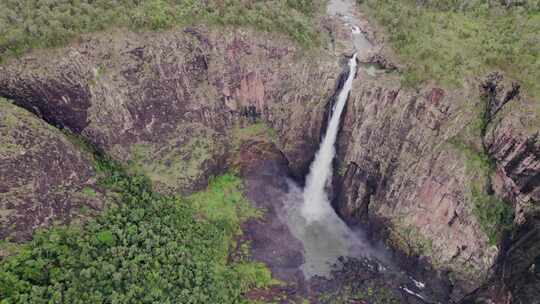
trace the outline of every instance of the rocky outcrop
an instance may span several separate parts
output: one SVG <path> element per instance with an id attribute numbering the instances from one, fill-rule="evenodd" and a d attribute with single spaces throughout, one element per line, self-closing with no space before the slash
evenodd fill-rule
<path id="1" fill-rule="evenodd" d="M 368 221 L 368 209 L 371 197 L 375 193 L 378 179 L 373 175 L 368 174 L 364 169 L 353 162 L 350 162 L 347 166 L 344 175 L 337 179 L 336 180 L 336 198 L 333 200 L 336 211 L 341 215 L 344 220 L 350 224 L 355 224 Z"/>
<path id="2" fill-rule="evenodd" d="M 68 140 L 64 134 L 39 119 L 32 114 L 3 99 L 0 100 L 0 239 L 18 242 L 29 239 L 35 229 L 53 224 L 59 224 L 83 218 L 93 211 L 103 208 L 103 200 L 95 185 L 96 180 L 91 157 Z"/>
<path id="3" fill-rule="evenodd" d="M 493 184 L 496 192 L 507 200 L 512 202 L 516 207 L 516 223 L 524 223 L 526 215 L 531 213 L 540 202 L 540 127 L 535 112 L 535 106 L 519 95 L 512 97 L 516 91 L 516 84 L 503 83 L 501 76 L 494 79 L 492 75 L 488 80 L 489 84 L 485 94 L 488 101 L 488 112 L 498 114 L 493 116 L 492 121 L 486 128 L 484 139 L 484 144 L 486 151 L 497 164 L 497 169 L 494 175 Z M 489 107 L 492 103 L 495 106 Z"/>
<path id="4" fill-rule="evenodd" d="M 390 228 L 389 235 L 394 245 L 406 251 L 428 257 L 439 268 L 452 269 L 457 273 L 456 277 L 479 283 L 485 277 L 497 254 L 496 248 L 490 246 L 474 217 L 468 197 L 469 185 L 477 173 L 466 169 L 466 157 L 448 141 L 459 134 L 461 127 L 472 117 L 461 114 L 456 100 L 459 96 L 447 96 L 438 87 L 417 93 L 401 89 L 399 83 L 390 76 L 382 76 L 378 79 L 371 79 L 364 74 L 354 83 L 355 89 L 349 101 L 338 145 L 339 157 L 339 173 L 345 168 L 345 174 L 339 178 L 345 186 L 350 183 L 352 170 L 356 171 L 352 188 L 342 188 L 342 197 L 356 197 L 351 205 L 347 200 L 334 202 L 345 218 L 356 218 L 358 213 L 385 221 Z M 353 170 L 356 166 L 362 170 Z"/>
<path id="5" fill-rule="evenodd" d="M 502 284 L 496 284 L 494 286 L 503 285 L 505 289 L 511 290 L 514 303 L 538 303 L 540 296 L 540 216 L 540 212 L 534 214 L 527 217 L 522 224 L 517 227 L 513 233 L 510 246 L 503 254 L 502 259 L 502 264 L 500 267 L 500 272 L 497 277 Z"/>
<path id="6" fill-rule="evenodd" d="M 129 161 L 134 169 L 145 172 L 161 192 L 189 192 L 204 185 L 208 176 L 223 170 L 233 139 L 232 130 L 248 121 L 262 119 L 277 131 L 278 144 L 289 160 L 294 173 L 300 177 L 307 167 L 318 142 L 322 114 L 327 101 L 333 93 L 339 69 L 333 61 L 320 54 L 303 55 L 288 39 L 236 29 L 218 31 L 201 28 L 186 28 L 158 34 L 113 33 L 90 37 L 68 48 L 24 57 L 0 68 L 0 94 L 14 99 L 17 104 L 36 113 L 52 124 L 70 129 L 83 135 L 101 150 L 121 161 Z"/>
<path id="7" fill-rule="evenodd" d="M 487 151 L 496 163 L 497 167 L 492 179 L 494 191 L 514 206 L 515 211 L 514 226 L 508 238 L 502 247 L 495 273 L 490 281 L 478 291 L 480 299 L 497 303 L 509 303 L 511 298 L 512 303 L 537 303 L 540 298 L 540 245 L 540 132 L 534 106 L 522 96 L 517 95 L 512 102 L 507 104 L 503 108 L 497 107 L 499 114 L 493 117 L 493 123 L 488 126 L 484 140 Z M 504 104 L 516 89 L 516 85 L 504 82 L 500 76 L 494 80 L 492 76 L 489 80 L 492 89 L 488 91 L 488 98 L 493 100 L 495 104 Z M 490 293 L 493 290 L 499 291 Z"/>

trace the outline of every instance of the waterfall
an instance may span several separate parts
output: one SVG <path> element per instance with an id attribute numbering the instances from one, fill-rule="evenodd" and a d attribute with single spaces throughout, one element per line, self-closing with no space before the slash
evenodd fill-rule
<path id="1" fill-rule="evenodd" d="M 341 220 L 332 207 L 325 189 L 326 184 L 332 178 L 332 162 L 335 156 L 335 143 L 337 139 L 341 117 L 349 95 L 356 72 L 356 53 L 349 61 L 349 74 L 340 92 L 334 105 L 331 117 L 328 123 L 326 133 L 311 165 L 304 190 L 300 188 L 293 182 L 289 181 L 289 192 L 286 201 L 287 210 L 286 215 L 288 226 L 295 237 L 302 242 L 304 249 L 304 263 L 301 268 L 306 279 L 315 276 L 330 276 L 334 264 L 338 262 L 339 257 L 376 257 L 380 260 L 388 260 L 384 251 L 374 247 L 367 240 L 363 231 L 358 229 L 352 230 Z"/>
<path id="2" fill-rule="evenodd" d="M 349 61 L 349 74 L 333 108 L 331 118 L 328 123 L 325 136 L 321 143 L 314 160 L 310 167 L 310 171 L 306 180 L 306 186 L 303 192 L 303 196 L 302 215 L 309 221 L 317 221 L 330 214 L 335 213 L 330 205 L 328 196 L 325 190 L 325 186 L 327 182 L 332 176 L 332 162 L 335 156 L 335 144 L 339 129 L 340 119 L 351 89 L 357 66 L 356 59 L 356 52 Z"/>

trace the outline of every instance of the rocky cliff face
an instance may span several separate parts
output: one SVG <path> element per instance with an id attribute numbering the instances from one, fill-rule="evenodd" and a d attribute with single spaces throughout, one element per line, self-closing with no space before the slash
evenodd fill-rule
<path id="1" fill-rule="evenodd" d="M 208 176 L 224 169 L 229 152 L 234 148 L 234 132 L 247 122 L 263 119 L 276 130 L 280 148 L 290 161 L 294 172 L 300 175 L 308 166 L 311 155 L 318 143 L 321 117 L 328 99 L 332 95 L 339 70 L 334 61 L 320 54 L 304 54 L 285 39 L 242 30 L 216 31 L 200 28 L 188 28 L 160 34 L 140 35 L 122 32 L 88 38 L 66 49 L 26 57 L 0 68 L 0 95 L 12 97 L 17 104 L 38 114 L 52 124 L 70 129 L 84 136 L 100 149 L 119 160 L 131 162 L 134 168 L 148 174 L 159 190 L 166 192 L 188 192 L 205 184 Z"/>
<path id="2" fill-rule="evenodd" d="M 28 240 L 36 228 L 63 223 L 82 218 L 93 210 L 100 210 L 103 206 L 101 195 L 95 189 L 96 180 L 91 158 L 65 137 L 63 133 L 50 126 L 32 114 L 12 104 L 6 100 L 0 98 L 0 239 L 4 240 L 19 241 Z"/>
<path id="3" fill-rule="evenodd" d="M 452 146 L 448 141 L 459 133 L 460 128 L 455 126 L 468 122 L 466 115 L 459 115 L 458 105 L 453 96 L 445 96 L 446 92 L 436 88 L 416 93 L 403 90 L 387 76 L 380 76 L 382 80 L 370 79 L 365 74 L 357 82 L 347 110 L 339 143 L 341 181 L 344 200 L 338 199 L 335 203 L 342 215 L 350 221 L 363 217 L 375 217 L 388 221 L 391 227 L 391 238 L 396 246 L 430 257 L 433 263 L 461 271 L 460 275 L 478 281 L 480 276 L 485 276 L 497 253 L 496 249 L 487 245 L 487 240 L 473 216 L 471 206 L 467 201 L 468 185 L 477 173 L 466 168 L 466 156 Z M 345 187 L 352 183 L 356 187 Z"/>
<path id="4" fill-rule="evenodd" d="M 416 92 L 403 89 L 391 74 L 380 73 L 375 78 L 363 73 L 356 82 L 348 106 L 339 141 L 337 194 L 334 204 L 340 214 L 351 223 L 369 219 L 381 220 L 389 227 L 387 233 L 392 243 L 405 251 L 427 257 L 439 269 L 449 269 L 457 282 L 470 292 L 491 275 L 492 266 L 498 256 L 508 254 L 505 248 L 496 245 L 486 232 L 486 221 L 481 212 L 476 191 L 483 192 L 482 197 L 503 197 L 506 205 L 516 209 L 516 228 L 525 218 L 534 217 L 532 209 L 538 207 L 539 157 L 538 127 L 525 109 L 532 103 L 518 96 L 505 105 L 507 109 L 497 114 L 487 126 L 485 132 L 474 131 L 482 124 L 485 98 L 484 91 L 479 85 L 457 91 L 448 91 L 435 87 L 422 89 Z M 498 98 L 504 98 L 510 89 L 498 83 Z M 523 265 L 534 266 L 534 261 L 530 260 Z M 497 208 L 486 203 L 481 208 Z M 528 253 L 537 257 L 539 252 L 534 250 Z"/>

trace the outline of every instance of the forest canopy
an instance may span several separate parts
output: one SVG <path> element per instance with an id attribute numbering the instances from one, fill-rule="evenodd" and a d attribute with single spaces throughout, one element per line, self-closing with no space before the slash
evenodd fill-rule
<path id="1" fill-rule="evenodd" d="M 185 198 L 160 195 L 152 191 L 149 182 L 142 176 L 129 176 L 113 163 L 100 161 L 97 166 L 103 176 L 100 183 L 115 203 L 101 215 L 81 226 L 57 227 L 36 233 L 32 241 L 18 249 L 16 253 L 0 261 L 0 303 L 231 303 L 240 303 L 244 301 L 243 293 L 252 288 L 260 288 L 272 283 L 271 273 L 263 264 L 249 261 L 247 253 L 233 261 L 229 259 L 230 248 L 235 248 L 241 222 L 261 215 L 261 211 L 251 207 L 241 194 L 242 181 L 231 173 L 212 179 L 207 190 Z"/>

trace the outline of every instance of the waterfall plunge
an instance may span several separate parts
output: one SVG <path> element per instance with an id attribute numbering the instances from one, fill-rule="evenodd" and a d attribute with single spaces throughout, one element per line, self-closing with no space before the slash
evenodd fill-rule
<path id="1" fill-rule="evenodd" d="M 307 279 L 316 275 L 321 276 L 329 275 L 339 257 L 367 257 L 371 256 L 383 258 L 383 254 L 379 254 L 379 250 L 372 247 L 366 239 L 362 231 L 358 230 L 352 231 L 339 217 L 333 209 L 329 201 L 325 188 L 326 183 L 332 176 L 332 162 L 335 155 L 335 142 L 337 138 L 341 116 L 351 89 L 357 66 L 355 53 L 349 62 L 349 74 L 343 87 L 339 94 L 330 119 L 325 136 L 320 145 L 307 177 L 306 186 L 302 191 L 294 182 L 289 181 L 290 189 L 286 205 L 288 206 L 287 217 L 287 222 L 291 231 L 296 238 L 302 241 L 305 261 L 302 267 L 303 272 Z"/>
<path id="2" fill-rule="evenodd" d="M 349 74 L 343 87 L 339 94 L 333 110 L 331 118 L 328 124 L 325 136 L 313 161 L 306 182 L 306 186 L 303 192 L 303 196 L 302 215 L 309 221 L 317 221 L 330 214 L 335 213 L 330 204 L 325 188 L 326 182 L 332 177 L 332 162 L 335 155 L 335 143 L 339 129 L 340 119 L 351 89 L 353 80 L 356 73 L 356 52 L 349 61 Z"/>

